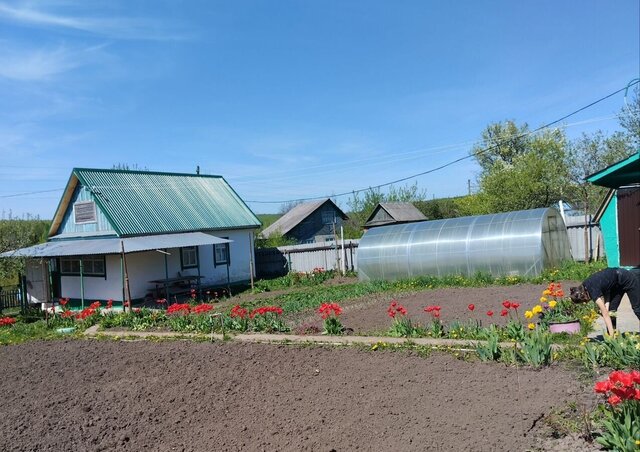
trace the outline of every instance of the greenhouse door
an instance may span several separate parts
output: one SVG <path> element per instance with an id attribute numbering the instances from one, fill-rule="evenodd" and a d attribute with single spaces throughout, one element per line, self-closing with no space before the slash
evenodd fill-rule
<path id="1" fill-rule="evenodd" d="M 620 266 L 636 266 L 640 265 L 640 188 L 630 188 L 626 189 L 618 189 L 617 195 L 618 207 L 618 222 L 620 261 Z"/>

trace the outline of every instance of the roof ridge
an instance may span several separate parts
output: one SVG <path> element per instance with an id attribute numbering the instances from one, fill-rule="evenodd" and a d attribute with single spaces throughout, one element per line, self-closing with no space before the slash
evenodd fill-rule
<path id="1" fill-rule="evenodd" d="M 221 178 L 224 177 L 220 175 L 202 174 L 187 173 L 169 172 L 158 171 L 144 170 L 134 170 L 118 169 L 96 168 L 76 167 L 78 168 L 73 168 L 72 172 L 81 171 L 109 173 L 136 174 L 149 174 L 158 175 L 173 176 L 196 177 Z"/>

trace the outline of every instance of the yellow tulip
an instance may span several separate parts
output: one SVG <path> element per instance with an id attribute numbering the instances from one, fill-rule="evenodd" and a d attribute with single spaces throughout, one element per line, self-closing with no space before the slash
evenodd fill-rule
<path id="1" fill-rule="evenodd" d="M 534 323 L 530 323 L 527 325 L 529 330 L 531 330 L 535 329 L 536 325 Z"/>
<path id="2" fill-rule="evenodd" d="M 535 314 L 538 314 L 542 312 L 543 310 L 541 306 L 539 305 L 537 305 L 532 308 L 532 312 Z"/>
<path id="3" fill-rule="evenodd" d="M 551 293 L 552 292 L 548 289 L 546 289 L 543 291 L 543 295 L 550 295 Z"/>
<path id="4" fill-rule="evenodd" d="M 533 313 L 532 311 L 526 311 L 525 314 L 525 318 L 530 319 L 532 318 L 534 314 Z"/>
<path id="5" fill-rule="evenodd" d="M 540 302 L 543 303 L 547 301 L 547 298 L 545 297 L 540 297 Z"/>
<path id="6" fill-rule="evenodd" d="M 552 300 L 548 302 L 549 307 L 551 308 L 555 308 L 557 304 L 558 303 L 554 300 Z"/>

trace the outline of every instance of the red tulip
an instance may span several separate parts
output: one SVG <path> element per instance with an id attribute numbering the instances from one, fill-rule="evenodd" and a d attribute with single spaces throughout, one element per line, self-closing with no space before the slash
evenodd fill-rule
<path id="1" fill-rule="evenodd" d="M 488 310 L 486 314 L 488 314 L 486 315 L 490 317 L 494 315 L 494 312 L 490 310 L 489 312 Z"/>
<path id="2" fill-rule="evenodd" d="M 511 306 L 511 302 L 507 300 L 506 300 L 502 302 L 502 305 L 507 309 L 509 309 Z"/>
<path id="3" fill-rule="evenodd" d="M 621 398 L 616 395 L 611 395 L 608 399 L 609 404 L 614 405 L 615 405 L 619 404 L 622 400 Z"/>
<path id="4" fill-rule="evenodd" d="M 470 311 L 474 311 L 475 307 L 475 305 L 474 304 L 470 304 L 469 303 L 468 308 Z"/>

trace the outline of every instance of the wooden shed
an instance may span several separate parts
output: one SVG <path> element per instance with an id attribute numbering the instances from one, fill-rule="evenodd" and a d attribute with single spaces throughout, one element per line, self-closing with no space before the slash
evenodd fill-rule
<path id="1" fill-rule="evenodd" d="M 587 177 L 587 181 L 610 189 L 607 196 L 597 212 L 594 221 L 600 223 L 609 267 L 640 267 L 640 151 L 625 159 Z"/>
<path id="2" fill-rule="evenodd" d="M 409 223 L 419 221 L 426 221 L 427 217 L 411 203 L 407 202 L 393 202 L 389 203 L 380 203 L 376 206 L 364 225 L 365 229 L 385 225 Z"/>

